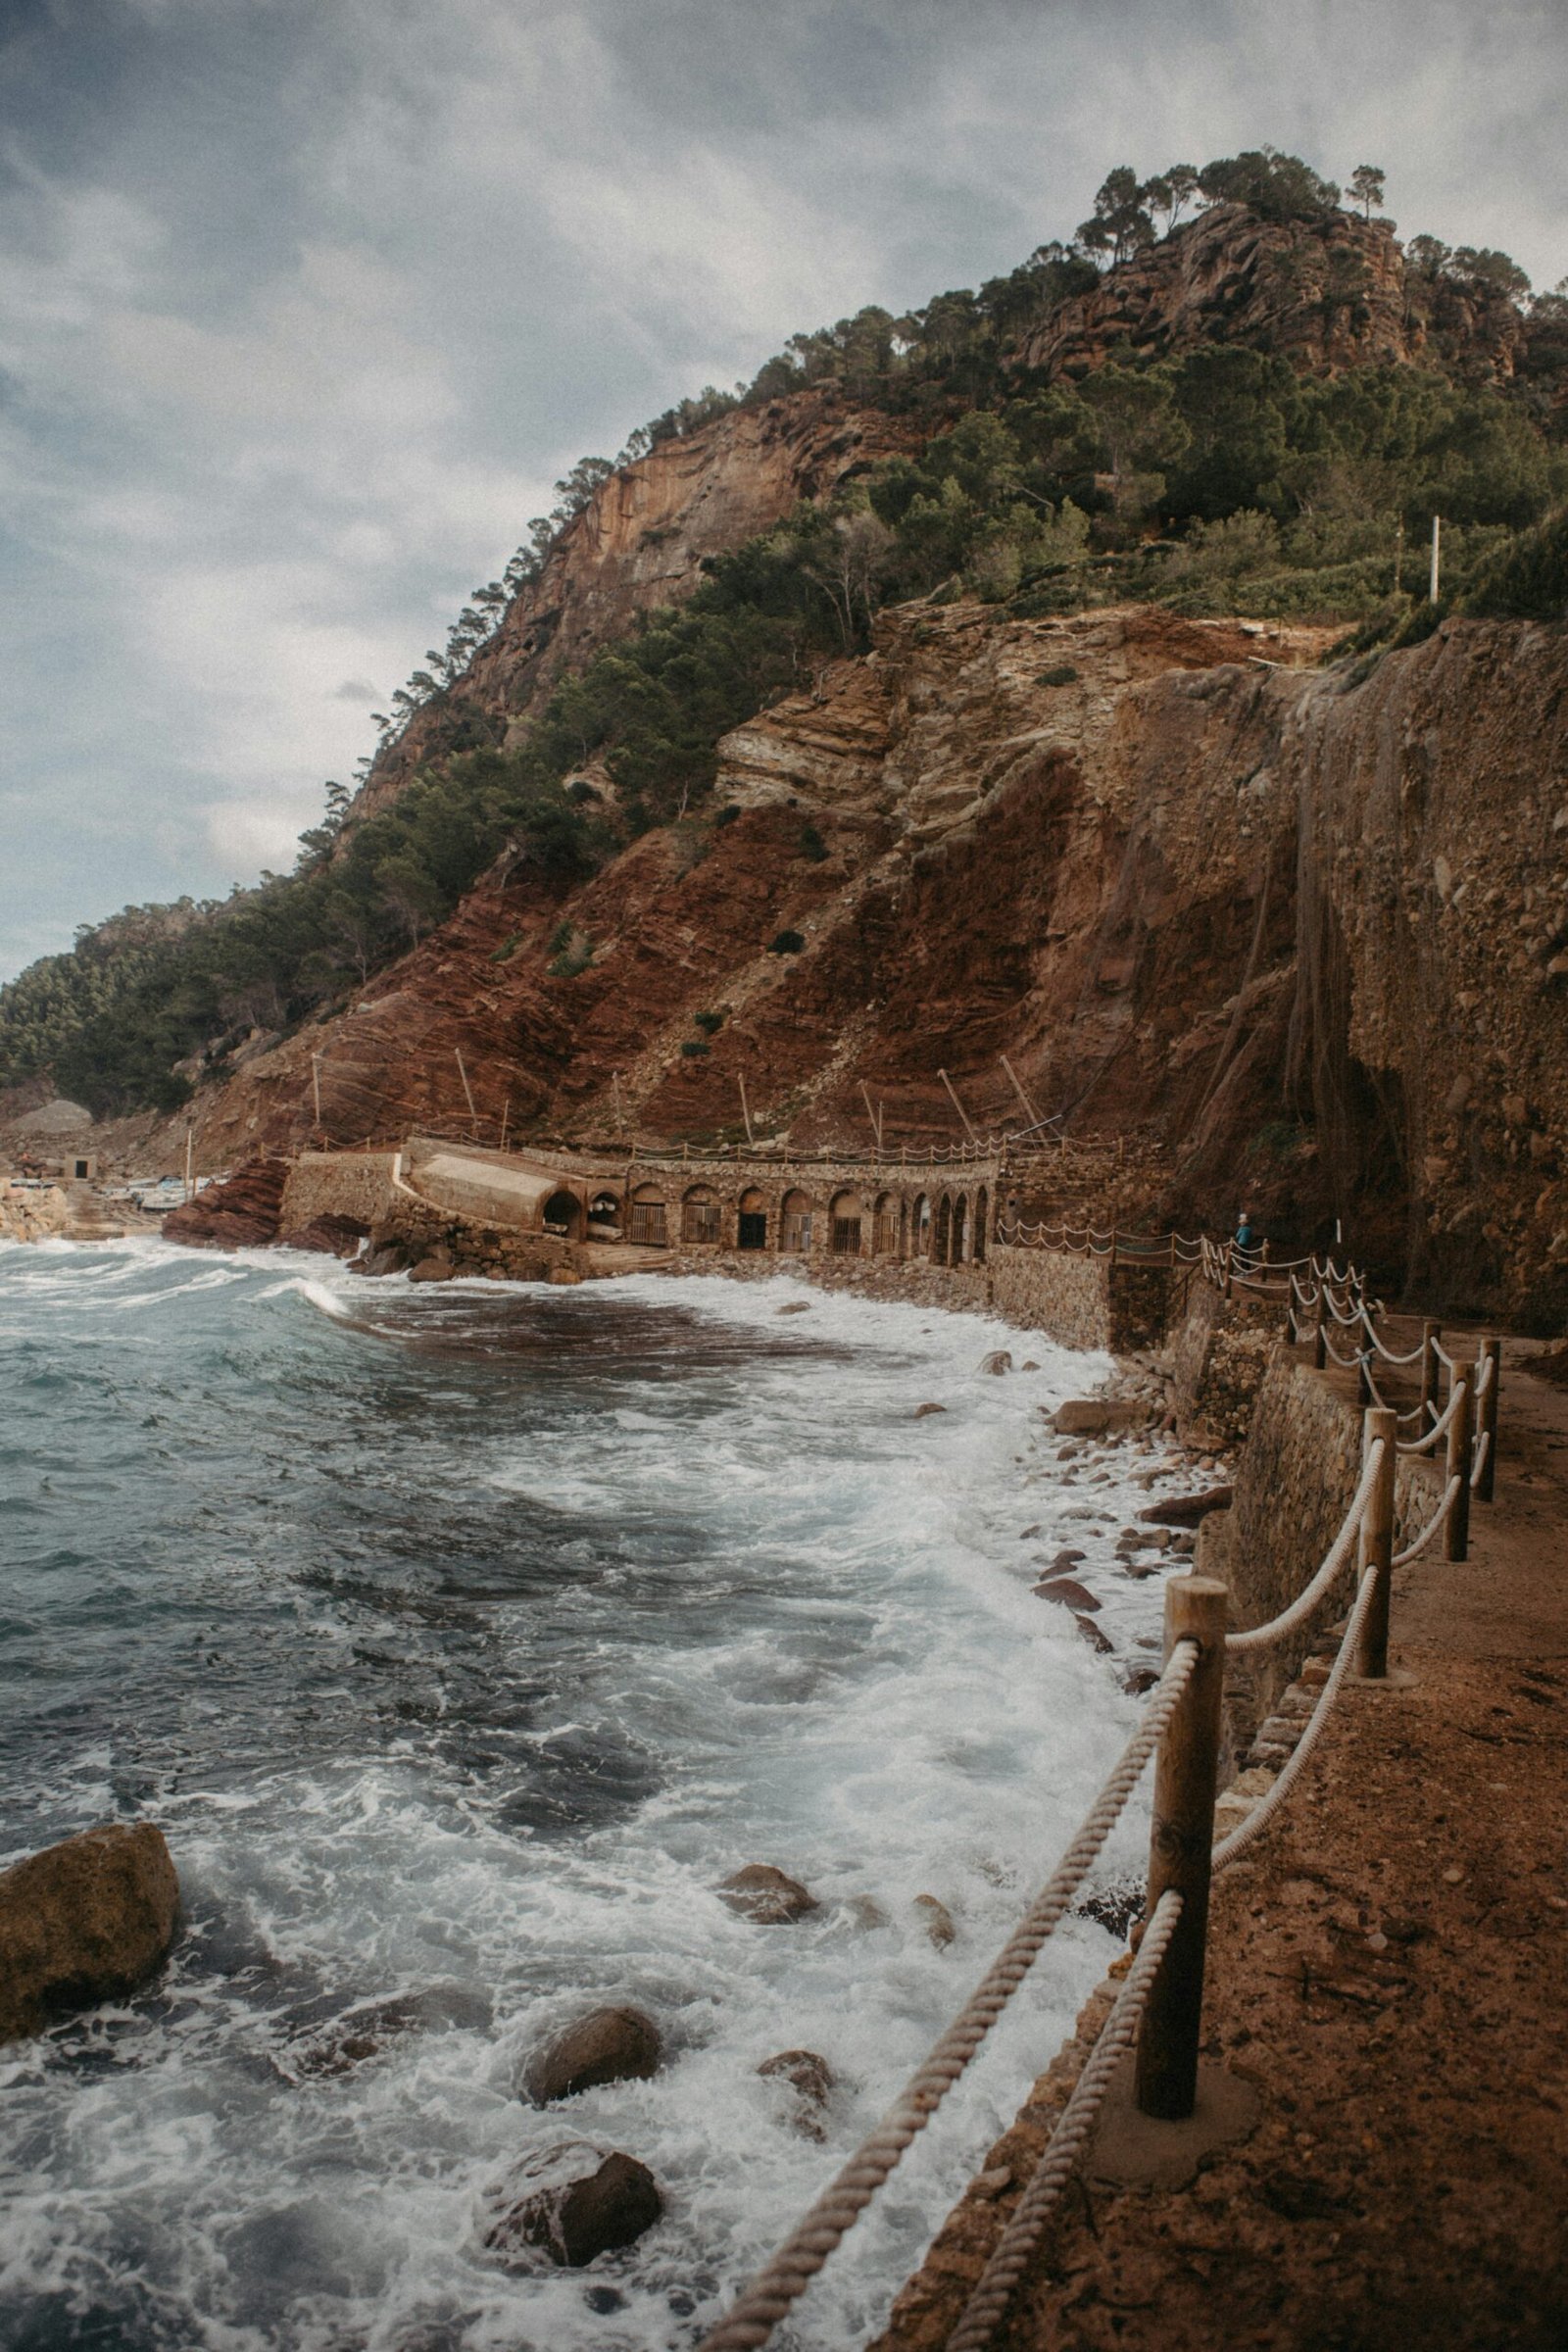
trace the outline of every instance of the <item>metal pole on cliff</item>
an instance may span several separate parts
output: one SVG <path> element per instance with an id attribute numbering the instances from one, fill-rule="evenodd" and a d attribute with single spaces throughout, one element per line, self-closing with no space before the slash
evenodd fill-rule
<path id="1" fill-rule="evenodd" d="M 1003 1053 L 1000 1056 L 1004 1068 L 1033 1127 L 1037 1128 L 1043 1124 L 1037 1109 L 1025 1090 L 1006 1054 Z"/>
<path id="2" fill-rule="evenodd" d="M 860 1088 L 872 1132 L 876 1152 L 879 1159 L 882 1155 L 882 1134 L 881 1123 L 878 1113 L 873 1107 L 865 1085 L 861 1081 Z"/>
<path id="3" fill-rule="evenodd" d="M 738 1072 L 738 1081 L 743 1119 L 748 1140 L 749 1147 L 755 1148 L 755 1138 L 751 1121 L 744 1076 Z"/>
<path id="4" fill-rule="evenodd" d="M 455 1049 L 455 1054 L 467 1103 L 470 1120 L 476 1129 L 477 1115 L 463 1057 L 460 1050 Z"/>
<path id="5" fill-rule="evenodd" d="M 510 1115 L 510 1091 L 505 1098 L 500 1140 L 500 1150 L 504 1153 L 507 1147 L 507 1138 Z"/>
<path id="6" fill-rule="evenodd" d="M 319 1086 L 319 1053 L 313 1052 L 311 1055 L 315 1120 L 316 1129 L 319 1132 L 321 1125 L 320 1093 Z"/>
<path id="7" fill-rule="evenodd" d="M 1429 597 L 1434 606 L 1439 602 L 1441 560 L 1441 517 L 1435 513 L 1432 519 Z"/>
<path id="8" fill-rule="evenodd" d="M 1228 1602 L 1228 1587 L 1209 1578 L 1172 1577 L 1165 1589 L 1165 1658 L 1181 1641 L 1192 1640 L 1199 1644 L 1200 1659 L 1159 1743 L 1153 1801 L 1146 1919 L 1168 1888 L 1182 1896 L 1182 1913 L 1145 2009 L 1136 2057 L 1136 2105 L 1143 2114 L 1174 2122 L 1191 2116 L 1196 2102 Z"/>
<path id="9" fill-rule="evenodd" d="M 978 1145 L 980 1139 L 960 1102 L 945 1069 L 939 1069 L 939 1075 L 971 1141 Z"/>
<path id="10" fill-rule="evenodd" d="M 184 1193 L 187 1205 L 194 1198 L 193 1173 L 193 1124 L 188 1120 L 186 1135 Z"/>

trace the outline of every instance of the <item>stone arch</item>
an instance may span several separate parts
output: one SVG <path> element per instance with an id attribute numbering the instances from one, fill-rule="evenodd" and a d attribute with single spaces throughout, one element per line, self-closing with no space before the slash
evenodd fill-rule
<path id="1" fill-rule="evenodd" d="M 741 1195 L 738 1205 L 737 1247 L 742 1250 L 761 1250 L 766 1249 L 768 1238 L 767 1197 L 756 1187 L 745 1190 Z"/>
<path id="2" fill-rule="evenodd" d="M 988 1189 L 981 1185 L 975 1197 L 971 1253 L 974 1260 L 981 1263 L 985 1261 L 988 1241 L 989 1198 Z"/>
<path id="3" fill-rule="evenodd" d="M 872 1251 L 877 1256 L 896 1256 L 901 1254 L 900 1203 L 896 1196 L 884 1192 L 876 1197 L 872 1225 Z"/>
<path id="4" fill-rule="evenodd" d="M 951 1243 L 953 1213 L 951 1197 L 944 1193 L 938 1204 L 933 1225 L 930 1254 L 932 1262 L 939 1265 L 948 1265 Z"/>
<path id="5" fill-rule="evenodd" d="M 829 1242 L 832 1253 L 856 1256 L 861 1254 L 869 1217 L 862 1198 L 857 1192 L 843 1191 L 833 1196 L 830 1204 Z"/>
<path id="6" fill-rule="evenodd" d="M 781 1209 L 780 1251 L 794 1253 L 805 1253 L 811 1250 L 814 1205 L 809 1195 L 796 1188 L 785 1193 Z"/>
<path id="7" fill-rule="evenodd" d="M 583 1205 L 577 1195 L 563 1186 L 550 1195 L 544 1202 L 541 1213 L 545 1230 L 573 1241 L 582 1239 L 584 1222 Z"/>
<path id="8" fill-rule="evenodd" d="M 628 1239 L 634 1244 L 659 1247 L 667 1246 L 666 1204 L 663 1193 L 654 1184 L 643 1184 L 636 1187 L 631 1197 Z"/>
<path id="9" fill-rule="evenodd" d="M 708 1184 L 697 1184 L 688 1188 L 682 1199 L 681 1238 L 683 1245 L 716 1247 L 721 1239 L 720 1223 L 721 1207 L 717 1194 Z"/>
<path id="10" fill-rule="evenodd" d="M 965 1194 L 959 1194 L 954 1201 L 951 1239 L 948 1262 L 956 1266 L 964 1262 L 967 1252 L 968 1231 L 968 1202 Z"/>

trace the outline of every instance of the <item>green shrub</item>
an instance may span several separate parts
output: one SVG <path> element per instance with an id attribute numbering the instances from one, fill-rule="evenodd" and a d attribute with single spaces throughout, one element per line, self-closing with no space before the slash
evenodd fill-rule
<path id="1" fill-rule="evenodd" d="M 711 1050 L 706 1040 L 689 1040 L 682 1043 L 680 1050 L 681 1055 L 690 1059 L 708 1055 Z"/>
<path id="2" fill-rule="evenodd" d="M 1524 535 L 1483 566 L 1459 609 L 1473 616 L 1555 620 L 1568 619 L 1568 508 L 1564 508 Z"/>
<path id="3" fill-rule="evenodd" d="M 694 1024 L 710 1036 L 713 1035 L 722 1027 L 725 1016 L 723 1012 L 715 1010 L 704 1010 L 693 1014 Z"/>
<path id="4" fill-rule="evenodd" d="M 821 862 L 829 857 L 829 851 L 817 827 L 813 823 L 808 822 L 802 826 L 798 839 L 797 853 L 800 857 L 813 862 Z"/>
<path id="5" fill-rule="evenodd" d="M 1079 676 L 1078 668 L 1073 663 L 1062 663 L 1048 668 L 1039 673 L 1037 682 L 1041 685 L 1050 688 L 1063 687 L 1076 682 Z"/>
<path id="6" fill-rule="evenodd" d="M 769 944 L 768 952 L 778 956 L 798 955 L 804 950 L 806 943 L 804 935 L 795 929 L 784 929 L 779 932 Z"/>

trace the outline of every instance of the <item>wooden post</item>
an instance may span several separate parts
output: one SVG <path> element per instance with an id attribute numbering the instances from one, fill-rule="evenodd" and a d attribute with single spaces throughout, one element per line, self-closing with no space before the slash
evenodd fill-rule
<path id="1" fill-rule="evenodd" d="M 1225 1247 L 1224 1267 L 1223 1296 L 1228 1299 L 1233 1297 L 1234 1260 L 1234 1245 L 1228 1242 Z"/>
<path id="2" fill-rule="evenodd" d="M 860 1088 L 871 1128 L 878 1159 L 882 1157 L 882 1135 L 880 1119 L 873 1108 L 866 1086 L 861 1081 Z"/>
<path id="3" fill-rule="evenodd" d="M 1200 1658 L 1159 1745 L 1155 1776 L 1146 1918 L 1169 1887 L 1182 1895 L 1183 1911 L 1144 2011 L 1136 2058 L 1136 2104 L 1142 2113 L 1172 2122 L 1192 2115 L 1196 2099 L 1229 1589 L 1210 1579 L 1187 1576 L 1169 1579 L 1165 1591 L 1165 1657 L 1186 1638 L 1200 1643 Z"/>
<path id="4" fill-rule="evenodd" d="M 1457 1363 L 1449 1378 L 1450 1400 L 1457 1396 L 1458 1404 L 1448 1425 L 1445 1481 L 1451 1483 L 1456 1474 L 1460 1484 L 1447 1512 L 1445 1537 L 1445 1558 L 1451 1562 L 1464 1562 L 1468 1555 L 1468 1541 L 1471 1458 L 1474 1412 L 1474 1367 Z"/>
<path id="5" fill-rule="evenodd" d="M 961 1103 L 945 1069 L 939 1069 L 939 1075 L 970 1139 L 978 1145 L 979 1137 Z"/>
<path id="6" fill-rule="evenodd" d="M 1474 1492 L 1478 1500 L 1491 1504 L 1494 1496 L 1494 1477 L 1497 1437 L 1501 1340 L 1494 1336 L 1480 1341 L 1477 1362 L 1478 1370 L 1483 1359 L 1491 1362 L 1492 1370 L 1486 1394 L 1482 1399 L 1478 1427 L 1487 1439 L 1487 1448 L 1480 1478 Z"/>
<path id="7" fill-rule="evenodd" d="M 744 1075 L 738 1073 L 739 1090 L 744 1123 L 749 1146 L 755 1148 L 755 1138 L 750 1117 Z"/>
<path id="8" fill-rule="evenodd" d="M 1394 1409 L 1368 1408 L 1363 1417 L 1363 1465 L 1375 1440 L 1384 1441 L 1383 1456 L 1363 1513 L 1360 1532 L 1358 1583 L 1368 1569 L 1376 1571 L 1377 1582 L 1360 1634 L 1354 1671 L 1363 1678 L 1380 1679 L 1386 1677 L 1394 1529 L 1397 1420 Z"/>
<path id="9" fill-rule="evenodd" d="M 510 1115 L 510 1091 L 505 1098 L 503 1115 L 501 1126 L 500 1149 L 504 1154 L 507 1147 L 507 1138 Z"/>
<path id="10" fill-rule="evenodd" d="M 617 1137 L 624 1135 L 625 1130 L 619 1084 L 619 1072 L 615 1069 L 612 1073 L 612 1089 L 616 1131 Z"/>
<path id="11" fill-rule="evenodd" d="M 1422 1356 L 1419 1435 L 1426 1436 L 1440 1385 L 1437 1348 L 1441 1338 L 1441 1327 L 1437 1321 L 1428 1319 L 1422 1322 Z"/>
<path id="12" fill-rule="evenodd" d="M 186 1137 L 184 1192 L 185 1200 L 187 1204 L 194 1199 L 193 1165 L 193 1124 L 187 1121 Z"/>
<path id="13" fill-rule="evenodd" d="M 314 1051 L 311 1055 L 314 1102 L 315 1125 L 317 1130 L 320 1131 L 321 1123 L 319 1077 L 319 1054 Z"/>
<path id="14" fill-rule="evenodd" d="M 1326 1282 L 1321 1276 L 1318 1285 L 1313 1342 L 1313 1367 L 1321 1372 L 1327 1366 L 1327 1327 L 1328 1307 Z"/>

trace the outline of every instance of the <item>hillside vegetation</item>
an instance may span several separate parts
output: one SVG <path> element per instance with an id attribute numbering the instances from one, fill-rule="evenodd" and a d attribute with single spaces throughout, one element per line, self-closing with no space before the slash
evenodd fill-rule
<path id="1" fill-rule="evenodd" d="M 1225 613 L 1343 620 L 1361 652 L 1431 626 L 1424 547 L 1434 514 L 1445 518 L 1445 609 L 1558 620 L 1568 609 L 1561 504 L 1568 495 L 1568 298 L 1537 297 L 1505 255 L 1413 238 L 1403 254 L 1403 299 L 1422 359 L 1308 368 L 1262 339 L 1205 341 L 1189 350 L 1119 350 L 1074 376 L 1024 364 L 1023 345 L 1074 303 L 1192 231 L 1181 215 L 1208 204 L 1319 240 L 1313 332 L 1353 340 L 1372 292 L 1356 249 L 1320 242 L 1344 214 L 1340 190 L 1297 159 L 1261 152 L 1139 179 L 1126 168 L 1109 174 L 1079 232 L 978 290 L 946 293 L 902 319 L 876 309 L 792 341 L 748 386 L 683 403 L 634 435 L 616 465 L 702 430 L 727 410 L 832 380 L 853 400 L 918 419 L 918 454 L 888 459 L 708 566 L 695 595 L 600 649 L 559 684 L 520 741 L 508 742 L 508 714 L 468 689 L 472 658 L 615 467 L 585 458 L 502 578 L 481 589 L 383 719 L 383 743 L 434 716 L 424 761 L 393 801 L 366 815 L 337 784 L 293 871 L 219 903 L 128 909 L 0 990 L 0 1085 L 44 1074 L 97 1111 L 175 1106 L 259 1031 L 271 1037 L 327 1012 L 442 920 L 499 858 L 562 895 L 647 828 L 701 817 L 722 734 L 809 677 L 827 656 L 862 651 L 883 604 L 976 596 L 1015 619 L 1147 601 L 1194 617 Z M 1466 322 L 1486 317 L 1516 329 L 1519 363 L 1503 374 Z M 1381 174 L 1363 166 L 1351 185 L 1364 218 L 1381 199 Z M 1286 242 L 1279 300 L 1299 312 Z"/>

